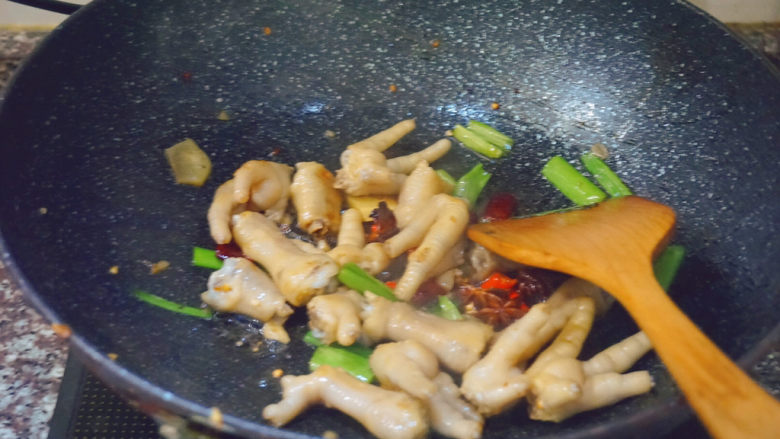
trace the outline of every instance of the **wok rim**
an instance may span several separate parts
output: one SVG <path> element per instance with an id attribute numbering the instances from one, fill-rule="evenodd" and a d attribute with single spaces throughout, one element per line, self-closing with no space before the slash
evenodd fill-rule
<path id="1" fill-rule="evenodd" d="M 75 333 L 68 338 L 69 356 L 72 352 L 108 387 L 159 423 L 165 422 L 170 415 L 223 432 L 251 438 L 311 439 L 320 437 L 275 427 L 228 414 L 223 413 L 224 425 L 219 429 L 208 421 L 212 408 L 198 404 L 150 382 L 140 375 L 130 371 L 94 347 L 81 335 Z M 656 437 L 667 434 L 691 418 L 693 412 L 682 395 L 676 398 L 668 398 L 661 403 L 635 412 L 627 416 L 567 433 L 537 436 L 536 439 L 573 439 L 619 437 Z M 0 229 L 0 259 L 9 275 L 22 292 L 25 299 L 41 315 L 50 322 L 67 324 L 44 301 L 16 263 Z M 0 118 L 7 110 L 6 97 L 14 88 L 17 79 L 22 76 L 36 58 L 38 53 L 58 37 L 58 31 L 108 0 L 94 0 L 80 8 L 52 30 L 21 63 L 0 95 Z M 767 355 L 780 341 L 780 321 L 773 328 L 758 337 L 759 341 L 734 361 L 739 367 L 747 372 Z M 762 66 L 768 69 L 774 79 L 780 81 L 780 70 L 767 58 L 724 24 L 693 4 L 679 0 L 670 0 L 688 7 L 703 19 L 723 30 L 751 53 Z"/>

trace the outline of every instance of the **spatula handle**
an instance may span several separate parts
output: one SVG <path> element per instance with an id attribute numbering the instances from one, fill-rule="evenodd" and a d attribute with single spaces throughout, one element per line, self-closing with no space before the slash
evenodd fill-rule
<path id="1" fill-rule="evenodd" d="M 733 362 L 686 317 L 660 287 L 651 274 L 641 285 L 623 285 L 633 290 L 617 297 L 636 297 L 641 299 L 627 301 L 624 305 L 642 330 L 648 335 L 655 349 L 705 426 L 713 436 L 720 439 L 749 438 L 777 438 L 780 433 L 780 403 L 767 393 Z"/>

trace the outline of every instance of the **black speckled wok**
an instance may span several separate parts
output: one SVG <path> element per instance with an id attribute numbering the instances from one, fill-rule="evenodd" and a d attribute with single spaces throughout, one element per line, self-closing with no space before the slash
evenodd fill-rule
<path id="1" fill-rule="evenodd" d="M 679 215 L 678 240 L 690 251 L 671 293 L 678 305 L 728 354 L 749 366 L 764 346 L 778 339 L 780 260 L 778 187 L 780 88 L 776 73 L 720 26 L 686 4 L 669 1 L 536 1 L 440 2 L 308 1 L 96 0 L 54 32 L 18 74 L 0 109 L 0 224 L 2 257 L 36 306 L 50 319 L 73 327 L 72 347 L 96 374 L 147 411 L 203 419 L 215 405 L 225 414 L 225 428 L 253 437 L 301 437 L 335 429 L 344 437 L 366 437 L 358 423 L 326 409 L 314 409 L 279 431 L 262 423 L 261 408 L 279 398 L 279 386 L 270 371 L 280 367 L 287 373 L 304 373 L 310 349 L 299 340 L 304 330 L 303 315 L 291 322 L 293 341 L 288 347 L 251 349 L 258 329 L 250 323 L 201 320 L 153 308 L 132 298 L 131 291 L 141 289 L 196 306 L 210 272 L 189 265 L 192 245 L 211 246 L 204 214 L 214 189 L 246 159 L 321 160 L 334 170 L 342 147 L 407 117 L 417 117 L 418 129 L 395 148 L 400 154 L 436 140 L 448 128 L 472 118 L 490 123 L 518 140 L 510 157 L 484 166 L 495 173 L 490 190 L 513 190 L 522 201 L 521 214 L 568 205 L 538 174 L 543 161 L 557 153 L 573 160 L 594 142 L 604 142 L 613 153 L 610 161 L 636 193 L 674 206 Z M 554 425 L 528 421 L 522 407 L 488 421 L 485 438 L 629 436 L 658 435 L 689 415 L 676 388 L 655 355 L 647 355 L 636 367 L 649 369 L 657 382 L 652 393 Z M 214 173 L 202 189 L 175 185 L 161 150 L 187 137 L 195 139 L 214 161 Z M 636 329 L 621 308 L 614 308 L 594 329 L 584 352 L 586 357 Z M 481 159 L 458 147 L 439 165 L 459 175 Z M 150 276 L 148 262 L 170 260 L 170 270 Z M 230 121 L 215 118 L 224 109 Z"/>

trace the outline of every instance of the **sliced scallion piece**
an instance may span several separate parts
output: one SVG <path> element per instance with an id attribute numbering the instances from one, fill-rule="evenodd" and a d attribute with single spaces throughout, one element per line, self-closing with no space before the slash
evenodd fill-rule
<path id="1" fill-rule="evenodd" d="M 193 247 L 192 259 L 191 263 L 196 266 L 206 268 L 214 269 L 216 270 L 221 268 L 224 262 L 218 258 L 215 251 L 197 246 Z"/>
<path id="2" fill-rule="evenodd" d="M 581 160 L 583 164 L 588 171 L 605 190 L 610 196 L 615 197 L 631 195 L 632 191 L 627 187 L 616 173 L 599 157 L 592 153 L 586 153 L 581 156 Z"/>
<path id="3" fill-rule="evenodd" d="M 504 153 L 504 149 L 492 144 L 475 133 L 459 124 L 452 129 L 453 136 L 465 146 L 474 151 L 490 158 L 500 158 Z"/>
<path id="4" fill-rule="evenodd" d="M 491 177 L 490 173 L 485 170 L 480 162 L 460 178 L 456 183 L 453 195 L 464 199 L 473 207 L 483 189 Z"/>
<path id="5" fill-rule="evenodd" d="M 433 314 L 446 319 L 451 320 L 460 320 L 462 316 L 456 304 L 447 296 L 439 296 L 437 302 L 433 308 Z"/>
<path id="6" fill-rule="evenodd" d="M 151 305 L 159 307 L 167 310 L 200 318 L 211 318 L 213 314 L 211 310 L 207 309 L 197 308 L 180 304 L 175 302 L 170 301 L 159 296 L 141 290 L 137 290 L 132 293 L 136 298 Z"/>
<path id="7" fill-rule="evenodd" d="M 450 185 L 454 186 L 456 183 L 456 181 L 452 175 L 447 172 L 448 171 L 441 169 L 439 169 L 435 171 L 437 174 L 442 180 Z"/>
<path id="8" fill-rule="evenodd" d="M 343 284 L 361 294 L 368 291 L 392 301 L 399 301 L 391 289 L 385 284 L 369 274 L 362 269 L 355 263 L 347 263 L 342 266 L 337 276 L 339 281 Z"/>
<path id="9" fill-rule="evenodd" d="M 653 264 L 654 268 L 654 272 L 657 280 L 664 290 L 667 290 L 672 283 L 682 262 L 685 254 L 685 248 L 680 245 L 669 245 L 664 250 L 656 259 Z"/>
<path id="10" fill-rule="evenodd" d="M 541 172 L 556 188 L 577 205 L 583 206 L 597 203 L 606 199 L 606 194 L 591 182 L 564 159 L 559 156 L 555 156 L 546 163 Z"/>
<path id="11" fill-rule="evenodd" d="M 333 343 L 328 345 L 314 335 L 313 331 L 310 330 L 304 335 L 303 340 L 305 343 L 315 347 L 325 346 L 329 346 L 346 350 L 358 355 L 368 358 L 373 352 L 372 348 L 358 343 L 348 346 L 344 346 L 338 343 Z"/>
<path id="12" fill-rule="evenodd" d="M 324 345 L 325 345 L 319 338 L 318 339 L 310 329 L 309 331 L 307 331 L 303 338 L 304 343 L 305 343 L 311 346 L 318 347 Z"/>
<path id="13" fill-rule="evenodd" d="M 491 126 L 482 122 L 470 120 L 467 125 L 467 129 L 476 134 L 480 137 L 492 144 L 506 150 L 510 150 L 514 144 L 514 140 L 510 137 L 502 133 Z"/>
<path id="14" fill-rule="evenodd" d="M 316 348 L 309 362 L 309 368 L 313 371 L 323 365 L 328 365 L 340 368 L 364 382 L 371 383 L 374 379 L 374 374 L 370 366 L 368 356 L 364 356 L 342 347 L 336 347 L 327 345 L 323 345 Z"/>

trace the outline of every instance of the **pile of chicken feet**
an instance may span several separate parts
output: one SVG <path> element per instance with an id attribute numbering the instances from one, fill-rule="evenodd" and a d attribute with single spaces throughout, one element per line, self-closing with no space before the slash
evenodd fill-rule
<path id="1" fill-rule="evenodd" d="M 286 164 L 256 160 L 246 162 L 216 191 L 208 213 L 210 232 L 217 244 L 236 243 L 247 258 L 229 258 L 211 276 L 201 299 L 218 311 L 239 313 L 262 321 L 264 337 L 286 343 L 290 340 L 283 325 L 295 307 L 307 306 L 311 330 L 325 343 L 375 345 L 370 364 L 380 385 L 367 384 L 338 368 L 323 365 L 309 375 L 281 377 L 282 401 L 266 406 L 262 415 L 273 425 L 282 426 L 315 403 L 335 408 L 357 420 L 376 437 L 386 439 L 426 437 L 430 428 L 447 437 L 472 439 L 481 437 L 485 417 L 496 415 L 526 400 L 531 419 L 559 422 L 575 414 L 600 407 L 650 390 L 654 383 L 647 371 L 623 373 L 652 347 L 642 331 L 584 361 L 576 359 L 596 315 L 603 312 L 607 302 L 599 288 L 575 277 L 564 282 L 546 302 L 534 305 L 527 314 L 500 332 L 476 319 L 448 320 L 420 310 L 407 303 L 423 282 L 432 278 L 452 290 L 454 275 L 465 263 L 481 264 L 471 269 L 483 272 L 501 264 L 500 259 L 465 238 L 470 208 L 464 200 L 449 195 L 453 189 L 428 165 L 448 152 L 452 143 L 445 138 L 411 155 L 387 158 L 383 152 L 416 127 L 414 120 L 407 120 L 346 148 L 340 156 L 341 168 L 334 174 L 317 162 L 297 162 L 294 169 Z M 366 243 L 362 213 L 354 208 L 343 210 L 345 196 L 385 195 L 398 197 L 394 212 L 400 232 L 383 242 Z M 340 286 L 336 278 L 341 266 L 352 261 L 371 274 L 380 273 L 403 253 L 408 253 L 406 266 L 393 292 L 401 301 L 394 302 L 367 292 L 357 292 Z M 287 237 L 280 228 L 292 223 L 293 210 L 298 227 L 315 238 L 318 245 Z M 337 235 L 337 245 L 329 249 L 325 237 Z"/>

